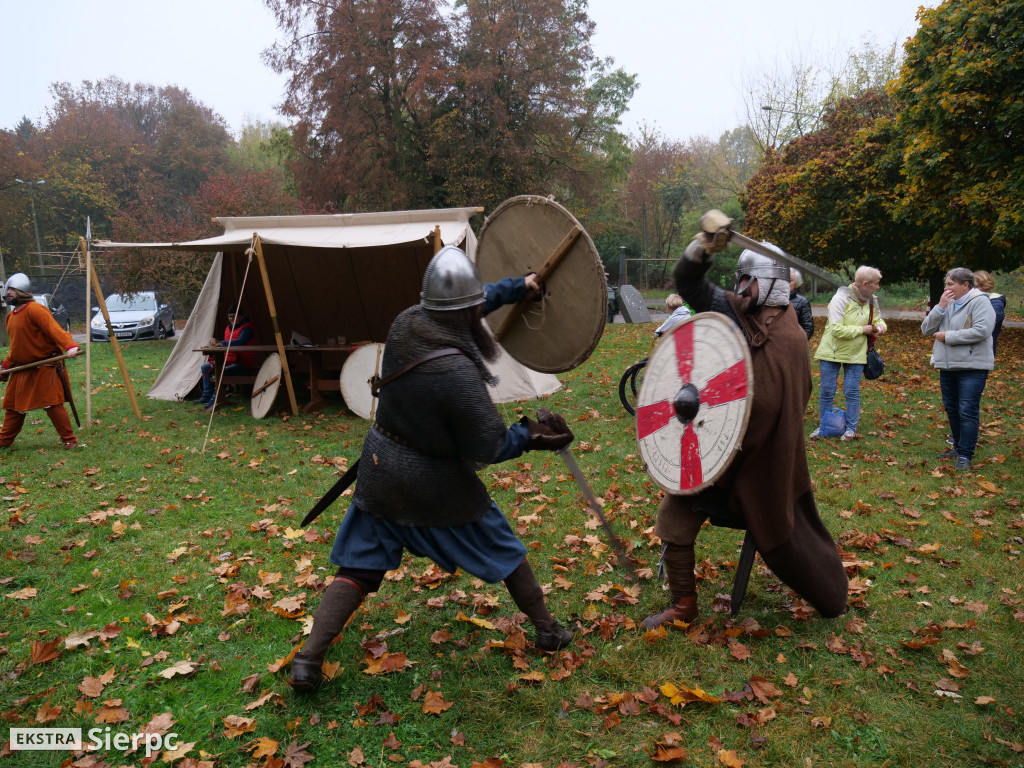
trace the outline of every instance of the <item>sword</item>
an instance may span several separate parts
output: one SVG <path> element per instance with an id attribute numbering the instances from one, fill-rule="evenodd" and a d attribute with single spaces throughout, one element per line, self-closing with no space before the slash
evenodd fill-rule
<path id="1" fill-rule="evenodd" d="M 720 229 L 724 227 L 729 234 L 729 242 L 735 242 L 747 249 L 776 260 L 781 256 L 778 252 L 767 247 L 763 243 L 728 228 L 733 220 L 720 211 L 712 210 L 704 214 L 700 221 L 701 230 L 707 235 L 712 236 Z M 788 253 L 782 252 L 785 258 L 792 258 Z"/>
<path id="2" fill-rule="evenodd" d="M 341 477 L 314 506 L 302 521 L 300 527 L 304 527 L 310 524 L 348 488 L 355 481 L 360 458 L 356 460 Z"/>
<path id="3" fill-rule="evenodd" d="M 621 563 L 630 563 L 634 569 L 627 572 L 627 579 L 637 585 L 641 583 L 635 571 L 636 563 L 626 550 L 621 540 L 616 533 L 605 516 L 599 504 L 580 467 L 567 446 L 556 451 L 562 458 L 590 506 L 597 516 Z"/>
<path id="4" fill-rule="evenodd" d="M 55 366 L 63 387 L 65 398 L 69 404 L 77 426 L 81 429 L 81 424 L 72 394 L 65 366 L 62 362 L 60 365 Z"/>

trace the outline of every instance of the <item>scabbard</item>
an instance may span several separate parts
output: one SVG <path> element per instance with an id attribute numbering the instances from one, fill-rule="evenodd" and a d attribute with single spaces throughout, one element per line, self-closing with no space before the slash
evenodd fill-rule
<path id="1" fill-rule="evenodd" d="M 58 376 L 61 381 L 64 393 L 65 399 L 69 404 L 77 426 L 81 429 L 81 424 L 72 394 L 66 368 L 62 361 L 56 365 Z"/>
<path id="2" fill-rule="evenodd" d="M 355 482 L 359 463 L 359 459 L 357 459 L 342 476 L 314 506 L 303 520 L 300 527 L 305 527 L 311 523 L 325 510 L 350 486 Z"/>

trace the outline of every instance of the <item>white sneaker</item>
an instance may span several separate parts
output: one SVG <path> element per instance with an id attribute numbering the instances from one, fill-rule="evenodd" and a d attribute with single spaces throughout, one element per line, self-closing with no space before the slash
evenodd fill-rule
<path id="1" fill-rule="evenodd" d="M 815 439 L 819 437 L 820 437 L 820 428 L 816 428 L 809 436 L 810 439 Z"/>
<path id="2" fill-rule="evenodd" d="M 847 429 L 841 437 L 842 441 L 855 439 L 856 434 L 852 429 Z"/>

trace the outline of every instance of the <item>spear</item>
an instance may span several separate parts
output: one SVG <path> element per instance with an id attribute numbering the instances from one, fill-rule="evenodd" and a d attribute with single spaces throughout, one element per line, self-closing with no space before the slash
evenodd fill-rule
<path id="1" fill-rule="evenodd" d="M 71 357 L 69 354 L 62 354 L 61 355 L 55 356 L 27 364 L 7 369 L 0 369 L 0 374 L 9 374 L 38 367 L 50 363 L 65 359 Z"/>

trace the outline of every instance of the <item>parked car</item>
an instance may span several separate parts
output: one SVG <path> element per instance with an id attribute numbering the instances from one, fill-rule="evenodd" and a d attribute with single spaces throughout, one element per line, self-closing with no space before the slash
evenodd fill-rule
<path id="1" fill-rule="evenodd" d="M 106 297 L 106 305 L 115 337 L 124 341 L 150 339 L 161 340 L 174 335 L 175 330 L 172 308 L 154 291 L 142 291 L 130 295 L 114 294 Z M 103 316 L 98 307 L 92 307 L 95 314 L 90 324 L 91 340 L 96 341 L 109 341 L 109 333 Z"/>
<path id="2" fill-rule="evenodd" d="M 57 323 L 63 328 L 70 333 L 70 324 L 68 311 L 52 294 L 33 294 L 33 297 L 36 302 L 49 309 Z"/>

